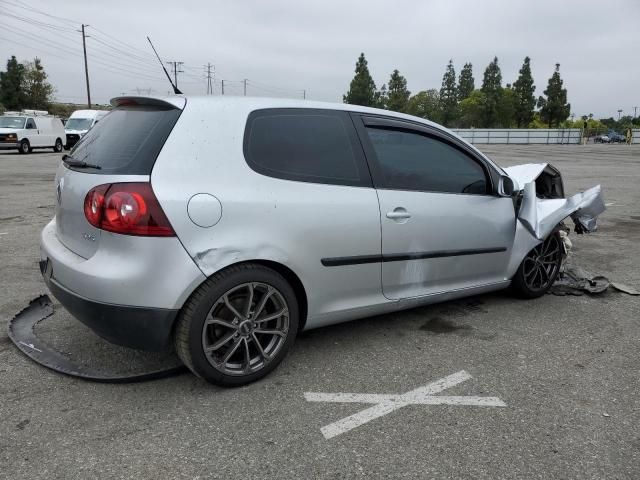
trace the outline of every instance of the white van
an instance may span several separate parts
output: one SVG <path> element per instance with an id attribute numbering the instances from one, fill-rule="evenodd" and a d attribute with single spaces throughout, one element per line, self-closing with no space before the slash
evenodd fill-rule
<path id="1" fill-rule="evenodd" d="M 73 147 L 87 131 L 108 113 L 108 111 L 92 110 L 77 110 L 72 113 L 65 125 L 65 129 L 66 139 L 65 148 L 69 149 Z"/>
<path id="2" fill-rule="evenodd" d="M 0 150 L 16 149 L 22 154 L 30 153 L 34 148 L 52 148 L 56 152 L 61 152 L 63 148 L 63 140 L 65 136 L 64 128 L 60 119 L 49 115 L 46 111 L 26 110 L 22 112 L 8 112 L 0 117 Z"/>

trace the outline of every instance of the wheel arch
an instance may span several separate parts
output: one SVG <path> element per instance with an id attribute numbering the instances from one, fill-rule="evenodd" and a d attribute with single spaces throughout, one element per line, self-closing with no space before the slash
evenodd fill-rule
<path id="1" fill-rule="evenodd" d="M 299 321 L 299 331 L 303 331 L 306 325 L 308 310 L 308 298 L 306 290 L 299 276 L 289 267 L 281 263 L 272 260 L 258 259 L 250 259 L 229 264 L 207 276 L 207 280 L 218 273 L 231 267 L 247 264 L 257 264 L 271 269 L 283 276 L 293 289 L 298 302 L 300 318 Z M 201 283 L 192 290 L 189 297 L 197 290 Z"/>

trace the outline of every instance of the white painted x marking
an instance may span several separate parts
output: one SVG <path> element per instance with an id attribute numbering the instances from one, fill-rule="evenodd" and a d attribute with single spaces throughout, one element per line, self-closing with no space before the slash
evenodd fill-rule
<path id="1" fill-rule="evenodd" d="M 313 402 L 354 403 L 366 403 L 375 404 L 373 406 L 321 428 L 322 433 L 327 440 L 353 429 L 370 421 L 383 416 L 408 405 L 457 405 L 480 406 L 505 407 L 506 405 L 499 397 L 460 396 L 433 396 L 473 377 L 463 370 L 403 394 L 398 395 L 380 394 L 334 393 L 304 392 L 305 400 Z"/>

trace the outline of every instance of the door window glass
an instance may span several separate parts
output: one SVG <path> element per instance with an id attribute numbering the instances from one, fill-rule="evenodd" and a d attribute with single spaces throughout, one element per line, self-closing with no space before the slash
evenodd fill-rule
<path id="1" fill-rule="evenodd" d="M 488 183 L 485 171 L 479 163 L 458 149 L 438 139 L 419 133 L 402 130 L 367 127 L 367 132 L 376 154 L 383 182 L 382 188 L 453 193 L 476 194 L 488 194 Z"/>

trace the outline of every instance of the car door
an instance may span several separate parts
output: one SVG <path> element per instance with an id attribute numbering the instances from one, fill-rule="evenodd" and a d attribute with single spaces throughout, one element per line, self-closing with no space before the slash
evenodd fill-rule
<path id="1" fill-rule="evenodd" d="M 515 211 L 512 199 L 498 196 L 494 189 L 490 165 L 456 138 L 439 129 L 394 119 L 353 115 L 371 169 L 380 204 L 382 243 L 382 289 L 386 298 L 397 299 L 430 295 L 477 286 L 503 282 L 515 233 Z"/>

